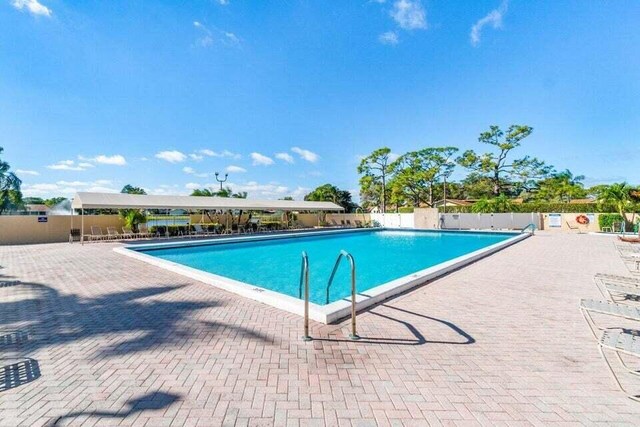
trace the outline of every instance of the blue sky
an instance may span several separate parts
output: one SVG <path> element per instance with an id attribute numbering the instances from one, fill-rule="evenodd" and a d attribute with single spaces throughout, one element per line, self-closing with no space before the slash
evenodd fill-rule
<path id="1" fill-rule="evenodd" d="M 202 0 L 184 1 L 0 0 L 0 145 L 5 148 L 4 156 L 23 180 L 24 194 L 36 196 L 70 195 L 77 190 L 118 191 L 125 183 L 141 186 L 153 193 L 182 194 L 215 182 L 212 172 L 229 170 L 228 184 L 254 198 L 299 197 L 325 181 L 357 192 L 357 157 L 385 145 L 397 153 L 429 146 L 454 145 L 462 149 L 481 148 L 476 137 L 490 125 L 529 124 L 535 131 L 518 153 L 536 155 L 559 168 L 586 175 L 588 184 L 626 180 L 640 184 L 640 34 L 638 1 L 499 1 L 355 0 L 340 2 L 301 0 L 274 1 Z"/>

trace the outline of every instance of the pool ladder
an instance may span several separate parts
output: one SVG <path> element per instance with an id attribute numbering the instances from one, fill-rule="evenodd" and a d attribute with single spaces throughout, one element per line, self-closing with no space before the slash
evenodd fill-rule
<path id="1" fill-rule="evenodd" d="M 311 341 L 312 339 L 309 335 L 309 265 L 307 252 L 303 251 L 302 253 L 301 272 L 300 276 L 299 293 L 299 298 L 302 299 L 303 287 L 304 284 L 304 333 L 302 337 L 303 341 Z"/>
<path id="2" fill-rule="evenodd" d="M 356 297 L 357 293 L 356 280 L 356 264 L 352 255 L 345 250 L 341 250 L 337 258 L 327 285 L 326 292 L 326 302 L 328 305 L 330 298 L 330 289 L 342 259 L 346 259 L 350 262 L 351 282 L 351 333 L 348 337 L 352 340 L 357 340 L 361 338 L 357 335 L 356 322 Z M 304 333 L 302 339 L 309 342 L 312 338 L 309 335 L 309 264 L 307 254 L 303 250 L 302 255 L 301 271 L 299 289 L 299 296 L 302 300 L 304 286 Z"/>
<path id="3" fill-rule="evenodd" d="M 536 228 L 537 228 L 535 224 L 533 223 L 531 223 L 529 224 L 521 230 L 521 233 L 524 233 L 526 230 L 531 229 L 531 234 L 534 235 L 535 233 Z"/>

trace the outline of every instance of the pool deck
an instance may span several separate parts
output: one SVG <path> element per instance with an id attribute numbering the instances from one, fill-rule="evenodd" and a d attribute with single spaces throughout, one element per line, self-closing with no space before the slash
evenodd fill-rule
<path id="1" fill-rule="evenodd" d="M 325 426 L 410 425 L 638 425 L 640 406 L 618 390 L 578 309 L 579 298 L 602 298 L 591 277 L 597 272 L 630 275 L 609 236 L 541 233 L 433 282 L 377 306 L 357 316 L 362 342 L 349 342 L 349 319 L 335 326 L 312 323 L 310 343 L 301 342 L 302 318 L 113 252 L 114 243 L 84 245 L 56 244 L 0 247 L 0 280 L 21 280 L 21 284 L 0 284 L 0 425 L 134 425 Z M 622 374 L 623 383 L 640 392 L 640 379 Z M 8 384 L 7 376 L 16 374 L 18 381 Z"/>

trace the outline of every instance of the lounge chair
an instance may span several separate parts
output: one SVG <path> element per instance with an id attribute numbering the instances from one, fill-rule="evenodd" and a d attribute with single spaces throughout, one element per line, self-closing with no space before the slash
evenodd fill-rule
<path id="1" fill-rule="evenodd" d="M 111 227 L 107 227 L 107 236 L 109 239 L 118 240 L 122 238 L 123 236 L 117 231 L 116 227 L 110 226 Z"/>
<path id="2" fill-rule="evenodd" d="M 604 281 L 601 291 L 605 291 L 602 294 L 610 300 L 610 301 L 624 304 L 630 302 L 640 302 L 640 286 L 620 284 L 605 282 Z"/>
<path id="3" fill-rule="evenodd" d="M 635 306 L 620 304 L 604 301 L 586 299 L 582 299 L 580 303 L 580 309 L 594 336 L 597 340 L 598 337 L 595 331 L 597 329 L 602 331 L 608 328 L 604 328 L 598 327 L 592 317 L 592 313 L 598 313 L 640 322 L 640 306 Z"/>
<path id="4" fill-rule="evenodd" d="M 626 330 L 620 329 L 618 330 L 607 330 L 603 332 L 598 342 L 598 348 L 620 390 L 624 392 L 629 398 L 636 401 L 640 401 L 639 396 L 628 392 L 622 385 L 618 377 L 612 367 L 605 353 L 605 350 L 614 352 L 621 364 L 626 370 L 635 375 L 640 375 L 640 371 L 627 365 L 621 355 L 640 357 L 640 336 L 636 333 Z"/>
<path id="5" fill-rule="evenodd" d="M 250 218 L 247 222 L 245 226 L 248 232 L 252 233 L 257 232 L 258 232 L 260 227 L 259 226 L 260 221 L 259 218 Z"/>
<path id="6" fill-rule="evenodd" d="M 330 222 L 332 226 L 337 227 L 341 227 L 341 225 L 337 223 L 335 219 L 331 219 Z"/>
<path id="7" fill-rule="evenodd" d="M 608 280 L 623 283 L 629 283 L 636 284 L 640 287 L 640 278 L 624 276 L 608 274 L 601 273 L 597 273 L 594 278 L 597 280 Z"/>
<path id="8" fill-rule="evenodd" d="M 630 277 L 631 281 L 607 278 L 596 275 L 594 279 L 603 296 L 612 302 L 625 304 L 631 302 L 640 302 L 640 281 L 635 281 Z"/>
<path id="9" fill-rule="evenodd" d="M 365 227 L 364 226 L 362 221 L 360 220 L 354 220 L 354 221 L 356 225 L 356 227 L 361 228 Z"/>
<path id="10" fill-rule="evenodd" d="M 88 237 L 89 241 L 98 240 L 103 240 L 107 238 L 107 237 L 102 231 L 101 227 L 95 226 L 90 226 L 91 234 L 85 236 Z"/>
<path id="11" fill-rule="evenodd" d="M 353 225 L 350 220 L 348 220 L 347 218 L 346 223 L 348 227 L 353 227 Z"/>
<path id="12" fill-rule="evenodd" d="M 69 243 L 73 243 L 75 241 L 80 241 L 81 239 L 81 231 L 82 230 L 78 229 L 73 228 L 75 229 L 70 229 L 69 238 Z"/>
<path id="13" fill-rule="evenodd" d="M 148 238 L 153 237 L 153 233 L 150 232 L 146 223 L 144 223 L 138 225 L 138 231 L 137 235 L 140 237 Z"/>
<path id="14" fill-rule="evenodd" d="M 192 224 L 194 231 L 190 233 L 191 235 L 200 236 L 205 236 L 209 233 L 208 232 L 204 230 L 201 224 Z"/>
<path id="15" fill-rule="evenodd" d="M 583 232 L 579 225 L 572 226 L 568 221 L 565 221 L 567 226 L 570 230 L 577 230 L 578 232 L 578 234 L 583 234 Z"/>
<path id="16" fill-rule="evenodd" d="M 125 238 L 132 239 L 136 237 L 131 228 L 129 227 L 122 227 L 122 234 L 123 238 Z"/>
<path id="17" fill-rule="evenodd" d="M 640 272 L 640 254 L 630 254 L 626 256 L 621 257 L 626 261 L 629 261 L 636 265 L 636 271 Z"/>
<path id="18" fill-rule="evenodd" d="M 194 229 L 197 225 L 196 231 L 200 234 L 206 236 L 215 235 L 216 233 L 215 227 L 213 230 L 210 230 L 208 225 L 200 224 L 194 224 Z"/>

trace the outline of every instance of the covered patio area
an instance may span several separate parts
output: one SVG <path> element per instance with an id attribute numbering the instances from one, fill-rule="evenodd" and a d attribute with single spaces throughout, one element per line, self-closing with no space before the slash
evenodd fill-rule
<path id="1" fill-rule="evenodd" d="M 86 240 L 109 240 L 127 238 L 159 237 L 163 234 L 168 237 L 170 227 L 174 227 L 178 236 L 223 234 L 264 231 L 282 228 L 302 228 L 306 226 L 294 219 L 296 214 L 302 212 L 322 213 L 344 211 L 343 207 L 331 202 L 302 201 L 288 200 L 259 200 L 236 198 L 159 195 L 143 195 L 115 193 L 78 192 L 72 200 L 72 209 L 80 213 L 80 228 L 76 231 L 82 244 Z M 143 230 L 109 230 L 106 234 L 89 224 L 85 224 L 85 213 L 103 210 L 124 210 L 122 209 L 153 212 L 149 220 L 145 218 Z M 190 212 L 199 212 L 202 218 L 200 222 L 192 223 Z M 181 215 L 172 215 L 176 210 L 187 214 Z"/>

